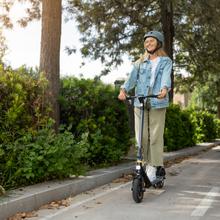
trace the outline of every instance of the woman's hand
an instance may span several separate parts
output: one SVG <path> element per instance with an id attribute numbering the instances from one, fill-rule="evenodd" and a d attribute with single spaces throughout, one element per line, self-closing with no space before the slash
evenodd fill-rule
<path id="1" fill-rule="evenodd" d="M 159 94 L 158 95 L 158 99 L 162 99 L 166 97 L 168 91 L 167 88 L 163 88 Z"/>
<path id="2" fill-rule="evenodd" d="M 118 94 L 118 99 L 122 101 L 126 100 L 126 93 L 124 89 L 121 89 L 119 95 Z"/>

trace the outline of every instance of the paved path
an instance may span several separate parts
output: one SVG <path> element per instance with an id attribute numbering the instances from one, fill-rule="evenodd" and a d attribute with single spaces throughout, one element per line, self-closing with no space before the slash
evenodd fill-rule
<path id="1" fill-rule="evenodd" d="M 145 192 L 143 202 L 137 205 L 133 200 L 131 194 L 131 181 L 125 182 L 120 181 L 105 185 L 73 197 L 69 199 L 70 205 L 67 207 L 61 207 L 58 209 L 42 209 L 36 213 L 39 217 L 29 218 L 32 220 L 50 220 L 48 219 L 59 220 L 63 219 L 68 220 L 78 219 L 76 220 L 135 220 L 171 220 L 169 219 L 184 220 L 188 219 L 197 220 L 220 220 L 220 177 L 219 173 L 220 167 L 220 145 L 214 148 L 197 156 L 185 160 L 180 163 L 172 165 L 170 168 L 167 168 L 167 177 L 164 188 L 159 190 L 151 188 Z"/>

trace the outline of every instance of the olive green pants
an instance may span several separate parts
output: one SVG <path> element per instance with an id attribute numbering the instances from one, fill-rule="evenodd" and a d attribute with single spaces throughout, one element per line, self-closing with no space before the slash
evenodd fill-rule
<path id="1" fill-rule="evenodd" d="M 144 111 L 144 117 L 143 136 L 142 142 L 143 150 L 143 160 L 152 166 L 163 166 L 163 155 L 164 141 L 163 137 L 164 133 L 165 121 L 166 108 L 162 108 L 160 109 L 151 109 L 149 110 L 150 132 L 150 144 L 148 144 L 148 117 L 147 115 L 148 113 L 146 109 Z M 136 107 L 134 111 L 135 117 L 135 134 L 136 140 L 138 143 L 138 138 L 140 126 L 140 108 Z"/>

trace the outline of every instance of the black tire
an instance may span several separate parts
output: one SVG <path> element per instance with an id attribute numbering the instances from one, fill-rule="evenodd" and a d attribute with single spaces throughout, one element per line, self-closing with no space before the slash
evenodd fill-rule
<path id="1" fill-rule="evenodd" d="M 155 186 L 155 188 L 159 188 L 159 189 L 163 188 L 164 184 L 165 177 L 166 173 L 164 167 L 160 166 L 156 168 L 158 169 L 157 170 L 156 174 L 157 178 L 159 178 L 162 180 L 158 182 Z"/>
<path id="2" fill-rule="evenodd" d="M 143 182 L 144 183 L 142 179 L 140 178 L 135 178 L 134 180 L 133 178 L 133 183 L 132 192 L 133 198 L 136 203 L 140 203 L 142 201 L 144 193 L 144 186 Z"/>
<path id="3" fill-rule="evenodd" d="M 164 184 L 164 180 L 158 183 L 156 188 L 160 189 L 163 188 Z"/>

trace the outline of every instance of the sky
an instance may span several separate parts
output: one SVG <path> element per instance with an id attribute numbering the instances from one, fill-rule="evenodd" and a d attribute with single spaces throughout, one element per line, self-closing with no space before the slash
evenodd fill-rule
<path id="1" fill-rule="evenodd" d="M 6 38 L 6 43 L 8 47 L 7 53 L 4 59 L 5 62 L 15 68 L 25 65 L 29 67 L 34 67 L 39 66 L 40 48 L 41 25 L 40 21 L 35 21 L 30 23 L 29 23 L 27 27 L 23 28 L 18 25 L 14 26 L 13 30 L 4 30 L 4 34 Z M 72 21 L 65 23 L 63 20 L 62 25 L 61 45 L 60 64 L 60 70 L 61 76 L 73 76 L 73 75 L 78 77 L 82 74 L 86 78 L 92 78 L 100 73 L 102 69 L 104 69 L 102 64 L 98 61 L 93 61 L 90 59 L 83 59 L 79 49 L 81 44 L 79 40 L 80 34 L 77 29 L 76 24 Z M 114 70 L 106 76 L 102 76 L 101 80 L 106 83 L 114 83 L 115 79 L 126 77 L 126 74 L 130 72 L 131 68 L 131 61 L 125 56 L 124 62 L 121 66 Z M 18 18 L 25 14 L 23 9 L 25 5 L 16 5 L 12 8 L 11 15 L 14 21 Z M 65 51 L 65 46 L 68 46 L 76 48 L 77 52 L 69 56 Z M 84 60 L 85 64 L 82 68 L 81 64 Z"/>

